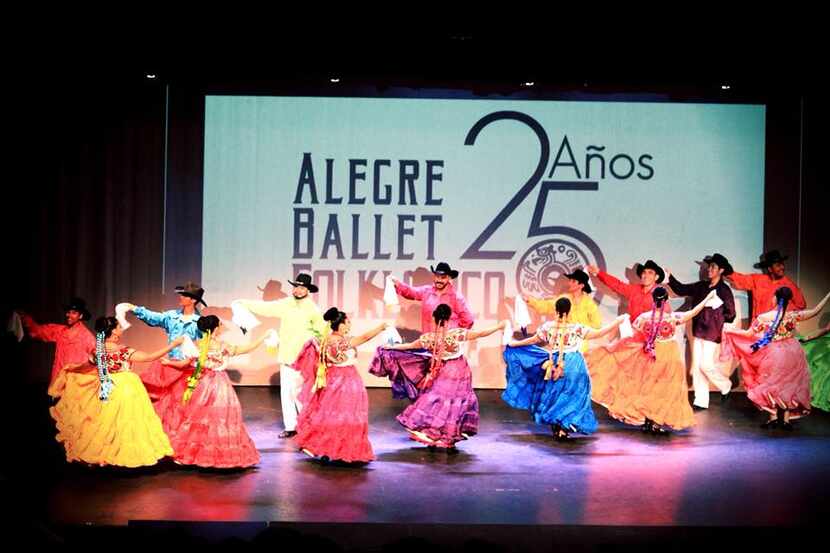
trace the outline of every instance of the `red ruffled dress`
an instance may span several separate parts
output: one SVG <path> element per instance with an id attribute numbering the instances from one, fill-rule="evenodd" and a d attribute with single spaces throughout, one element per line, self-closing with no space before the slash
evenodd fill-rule
<path id="1" fill-rule="evenodd" d="M 315 388 L 316 373 L 321 360 L 319 346 L 315 339 L 307 342 L 294 365 L 304 375 L 304 387 L 301 393 L 301 402 L 304 406 L 299 416 L 295 441 L 297 446 L 313 456 L 348 462 L 369 462 L 374 460 L 374 453 L 368 438 L 368 396 L 363 382 L 356 369 L 356 350 L 349 345 L 350 337 L 333 334 L 325 340 L 325 386 Z"/>
<path id="2" fill-rule="evenodd" d="M 241 406 L 232 384 L 225 370 L 235 351 L 234 346 L 218 342 L 211 342 L 202 375 L 188 402 L 183 402 L 183 396 L 187 387 L 187 379 L 194 371 L 197 359 L 192 359 L 191 364 L 154 405 L 174 450 L 174 460 L 180 464 L 216 468 L 244 468 L 259 464 L 260 456 L 244 425 Z"/>

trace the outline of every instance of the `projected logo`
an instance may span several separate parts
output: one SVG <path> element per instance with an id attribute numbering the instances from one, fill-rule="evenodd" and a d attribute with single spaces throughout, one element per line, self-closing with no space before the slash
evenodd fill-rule
<path id="1" fill-rule="evenodd" d="M 599 249 L 592 240 L 587 245 L 571 236 L 563 235 L 539 241 L 528 249 L 520 259 L 516 271 L 516 285 L 518 293 L 536 296 L 553 296 L 564 292 L 563 285 L 563 276 L 579 268 L 583 268 L 590 264 L 604 266 L 604 260 Z M 597 301 L 601 301 L 601 293 L 597 292 L 596 297 Z"/>

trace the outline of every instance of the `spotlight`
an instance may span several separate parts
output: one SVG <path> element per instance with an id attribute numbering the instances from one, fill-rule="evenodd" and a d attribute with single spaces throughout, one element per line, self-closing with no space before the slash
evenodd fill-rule
<path id="1" fill-rule="evenodd" d="M 535 82 L 533 81 L 527 81 L 522 83 L 522 86 L 529 87 L 531 87 L 535 85 Z"/>
<path id="2" fill-rule="evenodd" d="M 331 83 L 339 83 L 341 79 L 338 77 L 331 77 L 330 80 Z"/>
<path id="3" fill-rule="evenodd" d="M 146 76 L 146 78 L 152 80 L 157 78 L 157 75 L 152 73 L 148 73 L 144 76 Z"/>
<path id="4" fill-rule="evenodd" d="M 732 86 L 727 83 L 723 83 L 721 86 L 721 90 L 730 90 Z"/>

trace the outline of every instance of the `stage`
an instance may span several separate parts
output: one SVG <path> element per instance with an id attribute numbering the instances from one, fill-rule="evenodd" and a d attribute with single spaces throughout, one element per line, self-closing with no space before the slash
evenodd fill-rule
<path id="1" fill-rule="evenodd" d="M 366 466 L 331 465 L 309 458 L 276 436 L 280 430 L 279 388 L 239 387 L 238 391 L 250 432 L 262 456 L 259 468 L 235 472 L 202 470 L 165 463 L 155 468 L 130 471 L 66 465 L 41 406 L 36 447 L 42 452 L 27 469 L 27 483 L 8 481 L 7 485 L 28 489 L 32 519 L 62 536 L 86 536 L 93 529 L 127 527 L 143 534 L 174 528 L 200 536 L 251 538 L 265 528 L 326 536 L 339 545 L 371 549 L 407 535 L 449 544 L 475 538 L 532 549 L 540 543 L 580 544 L 589 547 L 612 543 L 705 538 L 711 536 L 763 542 L 766 536 L 804 535 L 829 518 L 830 415 L 819 410 L 797 423 L 794 431 L 760 429 L 764 416 L 750 405 L 744 394 L 736 394 L 722 405 L 714 394 L 711 409 L 696 413 L 697 426 L 691 431 L 668 436 L 649 435 L 615 422 L 596 406 L 600 427 L 596 434 L 566 443 L 554 441 L 548 428 L 530 423 L 526 412 L 506 407 L 496 390 L 479 390 L 481 425 L 479 435 L 459 444 L 458 453 L 430 450 L 411 441 L 393 417 L 405 403 L 391 399 L 389 389 L 370 389 L 370 436 L 377 460 Z"/>

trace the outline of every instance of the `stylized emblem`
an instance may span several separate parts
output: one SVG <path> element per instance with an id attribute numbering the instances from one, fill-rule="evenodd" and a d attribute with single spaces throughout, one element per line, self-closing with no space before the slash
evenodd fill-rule
<path id="1" fill-rule="evenodd" d="M 557 234 L 549 237 L 532 245 L 519 260 L 516 271 L 516 285 L 519 293 L 534 296 L 552 296 L 565 292 L 565 283 L 562 277 L 576 269 L 592 265 L 604 265 L 604 260 L 595 243 L 589 239 L 590 244 L 586 244 L 567 234 Z M 602 296 L 600 292 L 596 292 L 594 298 L 599 302 Z"/>

